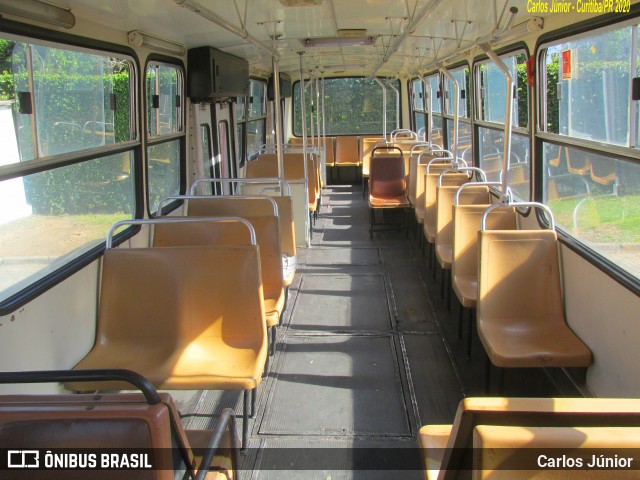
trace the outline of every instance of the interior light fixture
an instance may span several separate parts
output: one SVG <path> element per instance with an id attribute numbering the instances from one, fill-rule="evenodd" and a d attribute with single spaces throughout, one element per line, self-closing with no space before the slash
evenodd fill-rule
<path id="1" fill-rule="evenodd" d="M 186 54 L 186 50 L 184 46 L 178 43 L 162 39 L 144 32 L 138 31 L 132 31 L 128 33 L 128 42 L 131 47 L 143 47 L 155 51 L 177 56 L 183 56 Z"/>
<path id="2" fill-rule="evenodd" d="M 11 15 L 25 19 L 36 21 L 51 25 L 60 26 L 69 29 L 75 25 L 75 17 L 70 10 L 54 5 L 37 0 L 0 0 L 0 15 Z"/>
<path id="3" fill-rule="evenodd" d="M 283 6 L 288 7 L 313 6 L 317 6 L 322 4 L 323 0 L 280 0 L 280 2 Z"/>
<path id="4" fill-rule="evenodd" d="M 494 38 L 493 43 L 502 43 L 507 40 L 513 40 L 521 38 L 529 34 L 541 31 L 544 27 L 544 19 L 540 17 L 532 17 L 526 21 L 513 26 L 503 34 Z"/>
<path id="5" fill-rule="evenodd" d="M 332 37 L 317 37 L 304 39 L 300 42 L 306 47 L 325 47 L 340 46 L 344 47 L 353 46 L 373 46 L 377 39 L 377 37 L 371 36 L 334 36 Z"/>
<path id="6" fill-rule="evenodd" d="M 322 68 L 327 71 L 334 71 L 355 70 L 364 69 L 366 66 L 363 64 L 346 64 L 342 65 L 331 65 L 323 66 Z"/>

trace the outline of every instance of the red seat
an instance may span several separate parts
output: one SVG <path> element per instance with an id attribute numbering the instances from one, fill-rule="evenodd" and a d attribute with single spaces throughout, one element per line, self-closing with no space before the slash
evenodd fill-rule
<path id="1" fill-rule="evenodd" d="M 372 238 L 375 224 L 375 209 L 401 208 L 405 209 L 410 206 L 407 195 L 407 187 L 405 175 L 405 166 L 402 151 L 396 147 L 376 147 L 372 153 L 370 165 L 369 188 L 370 229 L 370 238 Z M 406 212 L 403 228 L 406 228 Z"/>

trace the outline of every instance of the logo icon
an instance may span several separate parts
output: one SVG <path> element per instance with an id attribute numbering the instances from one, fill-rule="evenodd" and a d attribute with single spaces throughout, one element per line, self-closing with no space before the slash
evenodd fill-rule
<path id="1" fill-rule="evenodd" d="M 8 450 L 8 468 L 39 468 L 39 450 Z"/>

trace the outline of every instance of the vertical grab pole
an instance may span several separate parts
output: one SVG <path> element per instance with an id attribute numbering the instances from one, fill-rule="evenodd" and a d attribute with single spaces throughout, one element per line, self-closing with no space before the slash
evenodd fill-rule
<path id="1" fill-rule="evenodd" d="M 325 72 L 321 71 L 321 86 L 322 90 L 321 97 L 322 124 L 323 146 L 325 150 L 325 162 L 326 160 L 327 151 L 326 142 L 326 133 L 325 110 L 325 84 L 324 73 Z M 325 163 L 325 167 L 322 173 L 325 179 L 325 186 L 326 184 L 326 161 Z"/>
<path id="2" fill-rule="evenodd" d="M 398 90 L 394 87 L 389 78 L 387 78 L 386 82 L 389 87 L 396 93 L 396 129 L 400 130 L 400 95 Z"/>
<path id="3" fill-rule="evenodd" d="M 304 64 L 303 59 L 304 51 L 298 51 L 299 59 L 300 88 L 301 96 L 301 115 L 302 119 L 303 141 L 304 174 L 305 176 L 305 198 L 306 212 L 308 213 L 308 189 L 309 187 L 308 182 L 307 159 L 307 141 L 306 118 L 305 98 L 304 77 L 304 70 L 303 72 Z M 307 236 L 307 246 L 310 246 L 309 229 L 309 224 L 310 220 L 308 214 L 305 215 L 306 223 L 305 221 Z"/>
<path id="4" fill-rule="evenodd" d="M 317 145 L 319 154 L 320 176 L 320 183 L 321 189 L 325 184 L 325 180 L 324 176 L 322 172 L 326 169 L 324 166 L 326 162 L 326 148 L 322 154 L 321 151 L 321 145 L 322 147 L 320 136 L 321 138 L 321 120 L 320 91 L 320 83 L 319 78 L 317 75 L 315 78 L 316 106 L 317 134 L 316 133 L 317 141 Z"/>
<path id="5" fill-rule="evenodd" d="M 383 90 L 383 137 L 385 142 L 387 142 L 387 91 L 385 85 L 380 81 L 378 77 L 374 77 L 374 80 L 380 85 Z"/>
<path id="6" fill-rule="evenodd" d="M 418 77 L 423 83 L 424 90 L 426 93 L 428 101 L 428 115 L 427 128 L 425 128 L 425 133 L 427 134 L 427 138 L 425 138 L 429 145 L 429 149 L 432 150 L 432 114 L 432 91 L 430 83 L 420 74 L 418 74 Z M 425 108 L 427 105 L 425 102 Z"/>
<path id="7" fill-rule="evenodd" d="M 511 199 L 508 193 L 508 171 L 510 163 L 511 145 L 511 136 L 513 107 L 513 78 L 510 71 L 504 63 L 495 53 L 488 44 L 481 44 L 480 47 L 496 65 L 506 75 L 506 98 L 505 115 L 504 144 L 503 163 L 501 203 L 509 203 Z"/>
<path id="8" fill-rule="evenodd" d="M 315 142 L 314 119 L 313 119 L 315 108 L 315 102 L 313 97 L 314 93 L 313 80 L 313 76 L 310 72 L 310 77 L 308 82 L 309 90 L 310 104 L 311 108 L 309 113 L 311 118 L 309 118 L 311 133 L 311 145 L 315 147 Z"/>
<path id="9" fill-rule="evenodd" d="M 274 83 L 274 99 L 275 121 L 276 143 L 276 150 L 278 169 L 278 177 L 280 181 L 280 190 L 282 194 L 284 191 L 282 181 L 284 178 L 284 165 L 283 146 L 280 103 L 281 100 L 280 95 L 281 95 L 280 88 L 278 60 L 276 56 L 272 56 L 272 64 Z"/>
<path id="10" fill-rule="evenodd" d="M 453 145 L 453 151 L 454 163 L 457 164 L 458 160 L 458 154 L 459 114 L 459 107 L 460 87 L 458 82 L 448 69 L 440 66 L 440 71 L 451 81 L 454 83 L 454 126 Z"/>

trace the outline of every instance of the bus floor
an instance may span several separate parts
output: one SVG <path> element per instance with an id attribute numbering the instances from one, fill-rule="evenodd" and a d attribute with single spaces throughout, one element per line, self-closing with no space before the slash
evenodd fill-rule
<path id="1" fill-rule="evenodd" d="M 434 282 L 414 232 L 384 231 L 369 239 L 367 202 L 361 198 L 361 185 L 337 185 L 326 188 L 319 217 L 314 227 L 311 248 L 298 250 L 298 269 L 278 333 L 277 351 L 271 359 L 268 374 L 258 389 L 257 414 L 251 421 L 249 447 L 242 457 L 243 478 L 265 479 L 278 478 L 362 479 L 377 478 L 423 478 L 416 437 L 420 425 L 451 423 L 462 396 L 483 395 L 485 353 L 475 331 L 471 359 L 466 357 L 466 341 L 458 339 L 458 304 L 453 294 L 451 312 L 440 295 L 440 274 Z M 223 407 L 235 408 L 241 430 L 242 392 L 174 392 L 185 427 L 192 429 L 212 428 Z M 505 394 L 513 396 L 552 396 L 561 394 L 543 371 L 507 371 Z M 384 213 L 388 222 L 401 220 L 400 211 Z M 402 464 L 403 471 L 391 471 Z"/>

